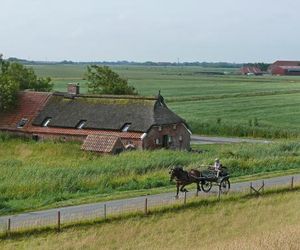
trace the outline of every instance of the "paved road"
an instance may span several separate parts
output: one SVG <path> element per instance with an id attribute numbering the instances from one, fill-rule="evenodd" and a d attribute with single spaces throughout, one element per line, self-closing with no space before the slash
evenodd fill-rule
<path id="1" fill-rule="evenodd" d="M 65 207 L 57 209 L 51 209 L 42 211 L 30 212 L 17 215 L 5 216 L 0 217 L 0 229 L 5 230 L 7 227 L 8 218 L 11 218 L 11 229 L 15 230 L 34 227 L 56 224 L 58 211 L 59 210 L 61 214 L 61 223 L 74 222 L 78 220 L 99 218 L 104 217 L 105 210 L 104 208 L 106 205 L 106 214 L 108 215 L 131 211 L 143 211 L 145 204 L 145 198 L 147 197 L 149 208 L 164 204 L 183 203 L 183 193 L 177 201 L 174 196 L 175 192 L 175 187 L 173 193 L 165 193 L 118 200 L 82 205 Z M 292 176 L 285 176 L 281 177 L 278 177 L 265 180 L 265 187 L 285 185 L 292 182 L 291 181 Z M 250 182 L 244 182 L 232 184 L 231 191 L 238 191 L 249 190 Z M 252 181 L 253 186 L 258 187 L 262 184 L 262 180 L 255 181 Z M 300 183 L 300 174 L 294 176 L 294 183 Z M 210 193 L 210 195 L 217 195 L 217 189 L 215 186 Z M 195 191 L 188 192 L 186 196 L 190 197 L 195 195 Z M 199 196 L 209 195 L 200 192 Z M 190 186 L 189 189 L 194 190 L 195 187 Z"/>
<path id="2" fill-rule="evenodd" d="M 191 138 L 191 143 L 196 144 L 217 144 L 236 143 L 240 143 L 244 142 L 249 143 L 268 143 L 272 142 L 267 140 L 249 139 L 235 138 L 217 137 L 213 137 L 196 135 L 192 135 Z"/>

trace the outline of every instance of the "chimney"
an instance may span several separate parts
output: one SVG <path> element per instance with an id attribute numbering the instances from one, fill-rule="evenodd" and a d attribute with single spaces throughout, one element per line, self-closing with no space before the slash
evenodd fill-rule
<path id="1" fill-rule="evenodd" d="M 79 83 L 69 83 L 67 87 L 67 90 L 68 94 L 74 95 L 78 95 L 80 92 L 80 88 Z"/>

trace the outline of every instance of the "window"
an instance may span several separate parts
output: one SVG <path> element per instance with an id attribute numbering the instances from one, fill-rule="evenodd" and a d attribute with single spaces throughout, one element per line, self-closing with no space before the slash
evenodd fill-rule
<path id="1" fill-rule="evenodd" d="M 26 118 L 22 118 L 17 125 L 17 128 L 23 128 L 26 124 L 28 121 L 28 119 Z"/>
<path id="2" fill-rule="evenodd" d="M 42 126 L 44 127 L 48 127 L 48 125 L 50 122 L 52 118 L 50 117 L 48 117 L 43 121 Z"/>
<path id="3" fill-rule="evenodd" d="M 173 126 L 173 130 L 176 130 L 177 129 L 177 125 L 175 123 Z"/>
<path id="4" fill-rule="evenodd" d="M 172 136 L 168 136 L 168 142 L 171 143 L 172 143 L 172 139 L 173 141 Z"/>
<path id="5" fill-rule="evenodd" d="M 82 129 L 86 123 L 88 121 L 84 120 L 80 120 L 78 124 L 76 126 L 77 129 Z"/>
<path id="6" fill-rule="evenodd" d="M 127 132 L 131 125 L 131 123 L 125 123 L 123 127 L 122 128 L 122 132 Z"/>
<path id="7" fill-rule="evenodd" d="M 159 126 L 158 129 L 158 131 L 162 131 L 162 126 Z"/>
<path id="8" fill-rule="evenodd" d="M 160 139 L 158 138 L 156 139 L 155 140 L 155 144 L 158 145 L 160 144 Z"/>
<path id="9" fill-rule="evenodd" d="M 182 142 L 183 140 L 183 138 L 181 134 L 179 137 L 179 141 Z"/>

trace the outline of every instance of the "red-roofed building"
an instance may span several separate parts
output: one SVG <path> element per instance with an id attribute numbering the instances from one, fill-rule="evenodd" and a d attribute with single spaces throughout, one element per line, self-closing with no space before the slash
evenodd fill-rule
<path id="1" fill-rule="evenodd" d="M 7 112 L 0 112 L 0 131 L 3 131 L 32 138 L 36 140 L 53 139 L 64 141 L 70 140 L 83 141 L 89 138 L 98 138 L 97 140 L 112 138 L 119 138 L 124 148 L 149 149 L 165 148 L 190 150 L 190 132 L 185 121 L 170 110 L 166 105 L 162 96 L 153 97 L 127 96 L 109 96 L 81 95 L 79 92 L 79 86 L 69 86 L 67 93 L 49 93 L 26 91 L 20 92 L 17 105 L 14 110 Z"/>
<path id="2" fill-rule="evenodd" d="M 256 66 L 244 65 L 240 70 L 241 73 L 245 75 L 262 75 L 263 73 L 260 68 Z"/>
<path id="3" fill-rule="evenodd" d="M 300 61 L 277 61 L 271 65 L 270 66 L 267 71 L 273 75 L 289 75 L 293 76 L 294 75 L 299 76 L 300 74 Z"/>

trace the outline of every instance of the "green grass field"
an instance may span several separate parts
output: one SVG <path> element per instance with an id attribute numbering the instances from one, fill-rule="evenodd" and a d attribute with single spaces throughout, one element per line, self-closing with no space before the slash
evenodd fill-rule
<path id="1" fill-rule="evenodd" d="M 126 152 L 116 156 L 104 156 L 81 151 L 79 143 L 64 143 L 53 141 L 38 142 L 12 137 L 0 132 L 0 215 L 64 206 L 166 191 L 176 191 L 174 186 L 169 183 L 168 167 L 179 164 L 189 168 L 205 169 L 217 157 L 221 159 L 223 164 L 229 167 L 233 181 L 250 179 L 259 175 L 269 176 L 300 172 L 300 143 L 298 138 L 300 133 L 300 77 L 245 77 L 232 74 L 219 76 L 215 75 L 206 75 L 205 71 L 217 70 L 192 67 L 114 67 L 122 76 L 129 79 L 130 84 L 134 85 L 142 95 L 156 95 L 160 89 L 170 108 L 186 119 L 195 133 L 216 135 L 261 137 L 270 138 L 290 138 L 276 140 L 269 144 L 236 144 L 193 146 L 193 149 L 204 150 L 200 153 L 170 151 L 166 150 Z M 201 201 L 190 207 L 175 209 L 162 213 L 156 213 L 147 217 L 137 216 L 106 223 L 88 225 L 66 229 L 60 234 L 49 232 L 8 239 L 0 241 L 0 249 L 172 249 L 176 248 L 199 249 L 297 249 L 300 243 L 299 238 L 300 228 L 296 221 L 299 217 L 299 191 L 288 193 L 278 193 L 255 199 L 238 199 L 227 197 L 220 203 L 213 202 L 209 204 Z M 83 91 L 87 91 L 83 77 L 85 65 L 60 65 L 44 66 L 40 65 L 33 67 L 40 76 L 52 76 L 56 90 L 65 91 L 67 82 L 80 82 Z M 221 73 L 229 69 L 216 69 Z"/>
<path id="2" fill-rule="evenodd" d="M 300 136 L 300 77 L 287 77 L 265 76 L 257 77 L 241 76 L 233 74 L 221 75 L 206 75 L 205 72 L 210 71 L 235 73 L 238 69 L 214 69 L 195 67 L 152 67 L 116 66 L 112 68 L 125 78 L 138 90 L 141 95 L 156 95 L 160 89 L 166 99 L 168 106 L 174 111 L 187 120 L 194 133 L 217 135 L 271 138 L 293 138 Z M 51 76 L 55 84 L 55 90 L 65 91 L 67 82 L 80 82 L 83 92 L 88 91 L 83 79 L 86 65 L 35 65 L 34 68 L 39 76 Z"/>
<path id="3" fill-rule="evenodd" d="M 0 140 L 0 214 L 13 213 L 44 208 L 91 202 L 103 199 L 110 199 L 125 196 L 139 195 L 135 192 L 145 191 L 146 193 L 157 192 L 163 192 L 162 188 L 175 187 L 169 183 L 168 167 L 180 164 L 188 168 L 196 168 L 203 169 L 212 163 L 216 157 L 221 158 L 224 165 L 229 167 L 232 177 L 243 177 L 258 174 L 295 169 L 296 173 L 300 171 L 300 143 L 296 141 L 283 141 L 265 145 L 257 144 L 208 145 L 199 147 L 206 152 L 200 153 L 180 152 L 167 150 L 126 152 L 116 156 L 103 156 L 82 151 L 79 143 L 41 142 L 10 138 L 2 134 Z"/>
<path id="4" fill-rule="evenodd" d="M 127 218 L 113 220 L 106 223 L 101 222 L 66 228 L 60 233 L 49 231 L 39 233 L 27 234 L 23 236 L 13 236 L 0 242 L 0 249 L 121 249 L 239 249 L 299 249 L 300 240 L 299 236 L 300 232 L 299 219 L 300 215 L 299 208 L 300 204 L 299 191 L 291 192 L 280 192 L 270 193 L 258 198 L 244 198 L 240 195 L 231 195 L 223 198 L 220 203 L 210 198 L 196 200 L 185 207 L 181 206 L 155 212 L 147 216 L 134 215 Z"/>
<path id="5" fill-rule="evenodd" d="M 0 137 L 0 214 L 5 214 L 51 207 L 89 202 L 104 199 L 128 196 L 144 192 L 154 192 L 169 187 L 168 167 L 178 164 L 184 165 L 188 168 L 206 166 L 213 163 L 213 159 L 220 157 L 225 165 L 229 166 L 233 178 L 292 169 L 299 172 L 300 160 L 300 145 L 298 140 L 300 121 L 300 92 L 300 78 L 284 77 L 245 77 L 232 74 L 218 76 L 205 74 L 205 71 L 217 70 L 189 67 L 114 67 L 122 76 L 129 79 L 142 95 L 155 95 L 160 88 L 170 107 L 188 121 L 194 132 L 204 134 L 249 136 L 260 137 L 292 137 L 293 139 L 279 141 L 268 145 L 248 144 L 193 146 L 196 149 L 208 150 L 201 154 L 160 150 L 161 151 L 128 152 L 116 157 L 108 156 L 101 156 L 80 151 L 80 144 L 74 143 L 44 142 L 40 143 L 11 138 L 3 134 Z M 65 83 L 72 81 L 81 81 L 84 87 L 84 65 L 41 65 L 33 67 L 40 76 L 51 76 L 55 83 L 55 90 L 65 90 Z M 227 69 L 216 69 L 220 72 L 227 71 Z"/>

